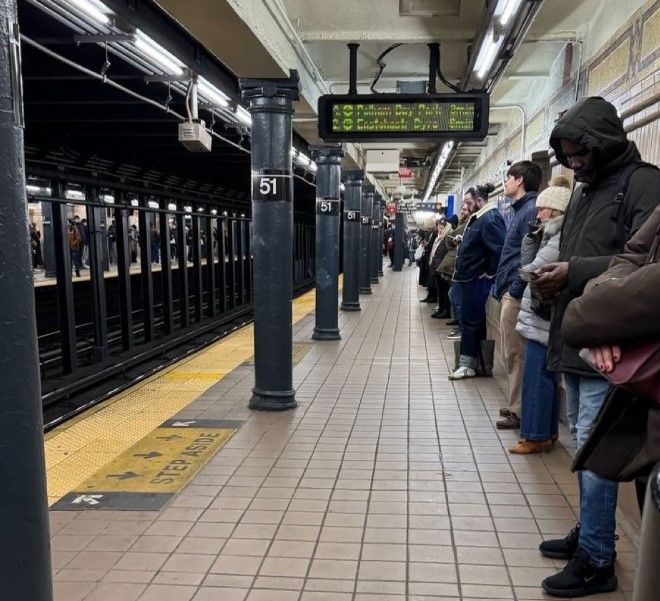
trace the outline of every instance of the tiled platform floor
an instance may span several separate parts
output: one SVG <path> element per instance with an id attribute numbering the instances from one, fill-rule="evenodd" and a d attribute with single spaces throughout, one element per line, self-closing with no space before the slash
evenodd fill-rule
<path id="1" fill-rule="evenodd" d="M 450 345 L 441 340 L 448 329 L 429 317 L 431 307 L 419 303 L 416 270 L 406 267 L 402 273 L 388 272 L 371 296 L 362 297 L 362 312 L 341 314 L 342 342 L 316 342 L 294 370 L 299 409 L 283 413 L 251 413 L 245 408 L 252 383 L 251 366 L 240 366 L 177 416 L 242 419 L 248 422 L 166 509 L 159 513 L 119 512 L 51 512 L 55 586 L 57 601 L 401 601 L 542 599 L 540 580 L 562 565 L 541 557 L 536 548 L 543 535 L 563 535 L 575 522 L 576 487 L 569 469 L 569 456 L 561 446 L 544 456 L 514 457 L 504 451 L 515 439 L 515 433 L 499 433 L 493 425 L 504 396 L 495 378 L 451 384 L 447 379 Z M 623 591 L 591 599 L 630 599 L 636 550 L 624 535 L 618 542 L 618 573 Z M 314 325 L 312 315 L 296 325 L 295 340 L 308 342 Z"/>

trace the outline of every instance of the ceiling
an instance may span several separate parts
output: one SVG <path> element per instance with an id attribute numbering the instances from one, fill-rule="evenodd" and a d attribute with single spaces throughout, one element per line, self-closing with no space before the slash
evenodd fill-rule
<path id="1" fill-rule="evenodd" d="M 429 42 L 441 43 L 441 71 L 453 84 L 468 80 L 470 54 L 495 4 L 495 0 L 338 0 L 312 3 L 308 0 L 191 0 L 184 3 L 177 0 L 156 0 L 239 76 L 256 75 L 285 75 L 290 67 L 307 68 L 321 78 L 317 85 L 303 90 L 305 101 L 297 109 L 294 126 L 297 132 L 311 143 L 319 142 L 315 114 L 316 97 L 323 93 L 346 93 L 348 85 L 348 42 L 359 42 L 357 75 L 358 91 L 367 94 L 379 68 L 376 61 L 379 55 L 394 43 L 403 44 L 384 56 L 385 67 L 374 89 L 379 92 L 397 92 L 397 82 L 428 81 Z M 534 0 L 539 9 L 491 95 L 491 106 L 516 104 L 527 108 L 534 83 L 546 79 L 567 41 L 582 37 L 591 18 L 605 10 L 602 0 Z M 422 195 L 430 167 L 443 140 L 429 142 L 362 144 L 359 149 L 400 149 L 401 164 L 411 167 L 413 177 L 400 179 L 395 175 L 379 176 L 385 190 L 396 198 Z M 439 180 L 437 192 L 456 190 L 463 167 L 469 170 L 486 146 L 485 142 L 465 142 L 457 146 Z M 496 135 L 501 125 L 520 120 L 520 110 L 492 108 L 489 135 Z M 289 54 L 282 48 L 287 42 L 296 52 Z M 438 80 L 437 91 L 444 92 L 449 90 Z M 624 2 L 638 4 L 640 0 L 620 0 Z M 248 46 L 249 52 L 237 51 Z"/>

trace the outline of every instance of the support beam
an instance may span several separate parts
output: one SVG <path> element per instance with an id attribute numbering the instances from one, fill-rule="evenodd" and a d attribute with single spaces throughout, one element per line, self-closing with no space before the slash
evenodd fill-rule
<path id="1" fill-rule="evenodd" d="M 0 545 L 0 597 L 7 600 L 53 601 L 50 553 L 50 544 L 44 451 L 35 305 L 28 231 L 25 181 L 20 46 L 15 0 L 0 0 L 0 96 L 3 105 L 0 114 L 0 155 L 2 162 L 0 173 L 0 253 L 4 277 L 0 277 L 0 293 L 4 318 L 0 326 L 0 433 L 0 469 L 3 480 L 3 490 L 0 496 L 0 521 L 2 525 L 2 541 Z"/>
<path id="2" fill-rule="evenodd" d="M 299 99 L 299 79 L 296 71 L 292 71 L 288 79 L 241 79 L 240 85 L 244 99 L 249 101 L 249 110 L 252 116 L 252 147 L 251 158 L 254 276 L 254 314 L 255 382 L 249 408 L 262 410 L 282 410 L 296 407 L 292 373 L 292 306 L 293 284 L 293 185 L 291 155 L 293 101 Z"/>

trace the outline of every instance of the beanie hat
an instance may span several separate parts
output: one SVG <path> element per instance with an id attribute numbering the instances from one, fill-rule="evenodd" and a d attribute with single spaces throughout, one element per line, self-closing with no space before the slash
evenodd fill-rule
<path id="1" fill-rule="evenodd" d="M 551 179 L 548 187 L 539 194 L 536 201 L 536 207 L 539 209 L 545 208 L 558 210 L 565 213 L 572 193 L 570 182 L 566 176 L 558 175 Z"/>

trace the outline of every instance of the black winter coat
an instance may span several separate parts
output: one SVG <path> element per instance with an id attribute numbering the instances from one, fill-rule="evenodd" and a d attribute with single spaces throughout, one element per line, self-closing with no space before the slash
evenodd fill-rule
<path id="1" fill-rule="evenodd" d="M 576 187 L 569 204 L 561 235 L 559 262 L 569 262 L 568 284 L 554 300 L 548 346 L 548 366 L 550 370 L 592 376 L 597 375 L 578 355 L 578 351 L 565 343 L 561 335 L 561 326 L 565 311 L 570 302 L 581 295 L 587 282 L 605 271 L 614 256 L 622 252 L 624 244 L 617 240 L 616 195 L 623 171 L 631 163 L 640 161 L 640 155 L 634 142 L 628 141 L 621 122 L 612 105 L 600 98 L 587 98 L 577 104 L 562 117 L 553 130 L 550 143 L 558 160 L 568 168 L 568 162 L 561 149 L 560 140 L 565 139 L 579 143 L 593 150 L 598 169 L 593 182 Z M 660 171 L 651 167 L 643 167 L 635 171 L 630 180 L 623 205 L 627 227 L 626 238 L 630 239 L 660 203 Z"/>

